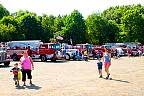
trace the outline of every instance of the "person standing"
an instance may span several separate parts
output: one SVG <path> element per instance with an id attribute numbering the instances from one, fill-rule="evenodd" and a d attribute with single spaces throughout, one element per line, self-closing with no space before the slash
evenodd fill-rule
<path id="1" fill-rule="evenodd" d="M 93 57 L 93 61 L 96 57 L 96 50 L 93 49 L 92 51 Z"/>
<path id="2" fill-rule="evenodd" d="M 130 48 L 127 47 L 128 58 L 129 57 L 130 57 L 132 52 Z"/>
<path id="3" fill-rule="evenodd" d="M 118 51 L 115 47 L 115 59 L 118 59 Z"/>
<path id="4" fill-rule="evenodd" d="M 99 50 L 98 49 L 97 56 L 98 59 L 102 57 L 102 52 L 103 51 Z"/>
<path id="5" fill-rule="evenodd" d="M 29 56 L 28 55 L 27 51 L 26 51 L 22 54 L 24 55 L 20 58 L 20 62 L 22 70 L 22 81 L 24 82 L 23 86 L 26 86 L 26 74 L 29 80 L 30 78 L 30 84 L 32 84 L 32 79 L 31 81 L 32 77 L 32 73 L 31 75 L 32 69 L 34 69 L 33 61 L 31 57 Z"/>
<path id="6" fill-rule="evenodd" d="M 17 63 L 13 65 L 15 66 L 9 71 L 12 72 L 13 72 L 14 76 L 13 80 L 15 81 L 15 85 L 19 86 L 19 82 L 20 78 L 19 77 L 21 76 L 18 76 L 20 71 L 20 68 L 18 68 L 18 63 Z"/>
<path id="7" fill-rule="evenodd" d="M 88 52 L 86 48 L 83 53 L 84 57 L 84 60 L 87 61 L 88 61 Z"/>
<path id="8" fill-rule="evenodd" d="M 106 49 L 103 55 L 103 59 L 105 68 L 105 71 L 107 74 L 106 80 L 107 78 L 108 80 L 110 75 L 109 68 L 111 64 L 111 58 L 107 51 Z"/>
<path id="9" fill-rule="evenodd" d="M 100 77 L 98 78 L 103 78 L 102 73 L 102 65 L 103 65 L 101 61 L 101 58 L 99 58 L 97 64 Z"/>
<path id="10" fill-rule="evenodd" d="M 30 46 L 27 47 L 27 52 L 29 56 L 32 56 L 32 51 Z"/>

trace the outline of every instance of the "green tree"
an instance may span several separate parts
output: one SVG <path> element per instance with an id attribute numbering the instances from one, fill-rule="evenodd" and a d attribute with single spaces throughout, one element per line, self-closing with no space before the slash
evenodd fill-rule
<path id="1" fill-rule="evenodd" d="M 54 38 L 53 34 L 54 32 L 54 21 L 55 17 L 51 15 L 50 16 L 44 15 L 43 14 L 41 24 L 43 33 L 42 34 L 43 40 L 42 41 L 46 42 L 50 42 L 50 38 Z"/>
<path id="2" fill-rule="evenodd" d="M 110 20 L 114 20 L 117 24 L 121 24 L 121 19 L 126 11 L 132 8 L 134 6 L 132 5 L 123 6 L 125 5 L 121 6 L 111 7 L 103 11 L 101 15 L 102 16 L 107 19 Z"/>
<path id="3" fill-rule="evenodd" d="M 40 35 L 42 31 L 41 30 L 41 24 L 38 18 L 37 17 L 30 14 L 26 14 L 22 16 L 18 19 L 20 20 L 19 24 L 21 33 L 21 36 L 24 36 L 22 37 L 23 39 L 32 40 L 41 39 L 41 35 Z"/>
<path id="4" fill-rule="evenodd" d="M 9 11 L 5 8 L 4 8 L 2 4 L 0 4 L 0 19 L 4 17 L 4 16 L 8 16 L 9 15 Z"/>
<path id="5" fill-rule="evenodd" d="M 118 28 L 116 24 L 114 24 L 116 23 L 110 20 L 109 21 L 106 19 L 97 14 L 92 14 L 91 16 L 90 14 L 86 20 L 87 30 L 89 38 L 89 42 L 95 44 L 101 44 L 111 42 L 111 43 L 116 42 L 116 38 L 118 34 L 118 31 L 117 33 Z"/>
<path id="6" fill-rule="evenodd" d="M 6 25 L 0 24 L 0 38 L 1 36 L 0 41 L 4 41 L 3 42 L 14 40 L 14 37 L 13 39 L 14 35 L 13 37 L 15 30 L 16 32 L 16 28 L 11 24 Z"/>
<path id="7" fill-rule="evenodd" d="M 135 5 L 133 5 L 121 6 L 111 7 L 104 11 L 102 14 L 103 17 L 109 19 L 107 20 L 112 20 L 116 22 L 118 25 L 119 31 L 119 35 L 117 39 L 117 42 L 134 42 L 136 41 L 143 42 L 143 39 L 141 39 L 143 34 L 143 28 L 142 30 L 143 24 L 143 18 L 142 20 L 143 11 L 144 7 L 139 4 Z"/>
<path id="8" fill-rule="evenodd" d="M 55 18 L 54 21 L 54 31 L 57 32 L 61 31 L 63 29 L 61 28 L 65 26 L 64 25 L 63 20 L 61 16 L 59 16 Z"/>
<path id="9" fill-rule="evenodd" d="M 15 17 L 19 25 L 20 30 L 19 33 L 21 38 L 20 39 L 32 40 L 41 39 L 42 38 L 41 33 L 42 32 L 41 23 L 38 17 L 37 15 L 36 17 L 36 14 L 26 11 L 20 11 L 15 13 L 16 17 Z"/>
<path id="10" fill-rule="evenodd" d="M 63 19 L 60 15 L 54 19 L 54 37 L 58 36 L 62 36 L 63 35 L 61 31 L 64 29 L 61 29 L 65 26 L 64 25 Z"/>
<path id="11" fill-rule="evenodd" d="M 20 37 L 18 31 L 19 31 L 19 27 L 17 22 L 13 16 L 5 16 L 0 20 L 0 24 L 6 25 L 9 29 L 9 27 L 8 26 L 12 25 L 10 26 L 15 27 L 15 31 L 12 32 L 10 37 L 13 38 L 10 40 L 19 40 Z"/>
<path id="12" fill-rule="evenodd" d="M 72 39 L 73 44 L 80 43 L 85 43 L 87 42 L 86 33 L 86 27 L 84 19 L 81 13 L 78 12 L 78 10 L 74 10 L 71 14 L 71 15 L 65 17 L 64 26 L 65 24 L 65 26 L 62 31 L 64 34 L 64 41 L 66 42 L 70 42 L 70 39 Z"/>
<path id="13" fill-rule="evenodd" d="M 144 24 L 144 6 L 143 8 L 140 4 L 139 6 L 133 6 L 135 7 L 131 9 L 126 11 L 124 16 L 123 16 L 122 20 L 123 28 L 122 26 L 123 32 L 124 32 L 126 36 L 125 41 L 132 42 L 136 42 L 134 41 L 144 43 L 143 37 L 144 33 L 144 28 L 143 30 Z"/>

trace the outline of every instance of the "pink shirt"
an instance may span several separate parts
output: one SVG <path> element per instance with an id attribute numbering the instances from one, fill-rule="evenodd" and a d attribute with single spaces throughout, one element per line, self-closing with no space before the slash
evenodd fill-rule
<path id="1" fill-rule="evenodd" d="M 32 65 L 30 60 L 29 55 L 27 58 L 21 57 L 21 61 L 20 59 L 21 63 L 23 69 L 27 69 L 32 70 L 32 66 L 30 65 Z"/>

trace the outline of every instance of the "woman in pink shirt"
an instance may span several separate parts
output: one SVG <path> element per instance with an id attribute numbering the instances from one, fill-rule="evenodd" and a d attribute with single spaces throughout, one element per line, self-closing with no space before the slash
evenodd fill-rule
<path id="1" fill-rule="evenodd" d="M 26 73 L 28 77 L 28 79 L 30 79 L 30 84 L 32 84 L 32 79 L 31 81 L 32 77 L 31 72 L 33 68 L 34 70 L 34 67 L 32 59 L 29 55 L 28 57 L 28 53 L 26 51 L 22 54 L 24 55 L 20 58 L 20 62 L 22 69 L 22 81 L 24 82 L 24 86 L 26 86 L 25 81 L 26 83 Z"/>

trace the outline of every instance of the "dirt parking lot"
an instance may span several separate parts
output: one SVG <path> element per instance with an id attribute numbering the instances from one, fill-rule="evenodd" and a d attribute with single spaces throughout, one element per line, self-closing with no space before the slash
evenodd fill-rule
<path id="1" fill-rule="evenodd" d="M 25 87 L 22 86 L 23 82 L 20 82 L 20 87 L 15 87 L 14 82 L 12 79 L 13 78 L 13 74 L 9 72 L 15 62 L 11 62 L 10 67 L 5 67 L 1 65 L 0 66 L 0 96 L 144 96 L 144 57 L 133 57 L 129 58 L 127 57 L 123 57 L 119 59 L 112 59 L 112 60 L 111 70 L 112 80 L 108 80 L 97 78 L 99 77 L 96 64 L 97 60 L 92 60 L 87 62 L 83 61 L 76 61 L 62 62 L 60 61 L 56 63 L 49 62 L 34 62 L 35 68 L 33 71 L 33 84 L 35 85 L 30 86 L 28 80 L 27 82 L 27 86 Z M 106 74 L 103 69 L 103 75 L 106 76 Z"/>

